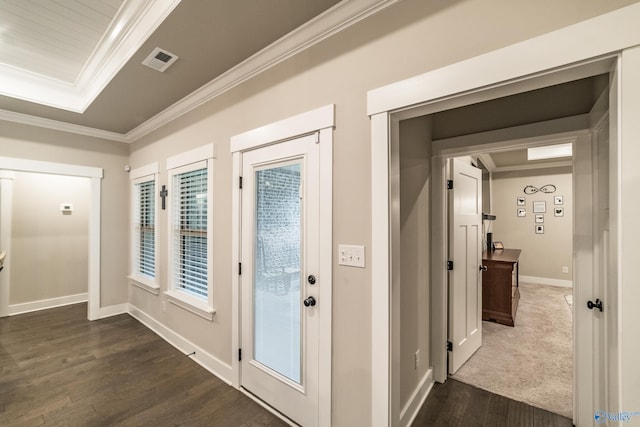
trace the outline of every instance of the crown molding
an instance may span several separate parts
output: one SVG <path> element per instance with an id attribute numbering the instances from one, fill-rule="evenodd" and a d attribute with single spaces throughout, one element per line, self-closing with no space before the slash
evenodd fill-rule
<path id="1" fill-rule="evenodd" d="M 125 135 L 119 133 L 106 131 L 94 128 L 39 117 L 0 109 L 0 120 L 6 121 L 59 131 L 109 140 L 111 141 L 127 143 L 130 142 Z"/>
<path id="2" fill-rule="evenodd" d="M 56 79 L 4 64 L 0 64 L 0 72 L 2 76 L 2 84 L 0 88 L 0 94 L 6 96 L 78 113 L 83 113 L 132 56 L 182 0 L 153 0 L 139 1 L 127 0 L 123 4 L 74 82 Z"/>
<path id="3" fill-rule="evenodd" d="M 332 8 L 279 39 L 184 98 L 161 112 L 126 134 L 127 139 L 132 142 L 142 137 L 241 84 L 280 63 L 374 14 L 379 12 L 400 0 L 344 0 Z"/>
<path id="4" fill-rule="evenodd" d="M 0 109 L 0 119 L 45 128 L 101 138 L 119 142 L 131 143 L 254 77 L 299 53 L 394 4 L 400 0 L 344 0 L 330 9 L 281 38 L 234 67 L 154 116 L 126 134 L 117 133 L 8 111 Z M 164 10 L 170 12 L 169 5 L 176 6 L 180 0 L 150 0 L 146 4 L 164 3 Z M 122 56 L 126 50 L 125 46 L 117 46 L 111 56 Z M 139 47 L 129 46 L 130 55 Z M 102 91 L 103 84 L 96 92 Z M 46 102 L 34 101 L 48 105 Z M 109 78 L 115 75 L 116 70 Z"/>

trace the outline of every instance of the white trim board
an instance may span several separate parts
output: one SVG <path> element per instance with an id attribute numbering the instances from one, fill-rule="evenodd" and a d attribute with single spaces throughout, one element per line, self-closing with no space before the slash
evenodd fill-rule
<path id="1" fill-rule="evenodd" d="M 99 308 L 96 320 L 110 317 L 122 314 L 128 313 L 129 307 L 129 303 L 123 303 L 119 304 L 103 307 Z M 89 320 L 94 320 L 93 318 Z"/>
<path id="2" fill-rule="evenodd" d="M 426 400 L 434 384 L 433 375 L 433 370 L 429 369 L 425 374 L 402 409 L 400 415 L 400 425 L 404 427 L 408 427 L 412 425 L 422 406 Z"/>
<path id="3" fill-rule="evenodd" d="M 99 168 L 78 165 L 58 163 L 19 158 L 5 157 L 0 157 L 0 169 L 21 172 L 43 173 L 47 174 L 82 177 L 93 178 L 103 178 L 103 169 Z"/>
<path id="4" fill-rule="evenodd" d="M 492 85 L 504 85 L 528 80 L 527 76 L 553 74 L 565 68 L 571 68 L 582 62 L 615 54 L 620 50 L 640 44 L 640 33 L 636 30 L 640 12 L 640 3 L 636 3 L 576 24 L 475 57 L 426 73 L 370 91 L 367 98 L 367 110 L 369 115 L 397 110 L 462 93 L 476 91 Z M 567 81 L 576 79 L 570 76 Z"/>
<path id="5" fill-rule="evenodd" d="M 77 294 L 59 297 L 40 300 L 10 305 L 8 308 L 8 315 L 12 316 L 25 313 L 42 310 L 63 306 L 79 303 L 86 302 L 88 298 L 88 293 Z"/>
<path id="6" fill-rule="evenodd" d="M 229 385 L 233 385 L 231 380 L 233 376 L 232 367 L 199 347 L 164 325 L 134 305 L 129 304 L 128 313 L 137 320 L 159 336 L 184 354 L 189 354 L 195 351 L 194 355 L 189 357 L 208 371 Z"/>
<path id="7" fill-rule="evenodd" d="M 323 303 L 319 305 L 319 316 L 323 319 L 319 333 L 319 375 L 318 379 L 319 395 L 319 426 L 331 426 L 332 350 L 332 246 L 332 218 L 333 208 L 332 199 L 333 177 L 333 129 L 335 125 L 335 104 L 331 104 L 290 117 L 232 137 L 231 143 L 233 182 L 238 182 L 242 172 L 242 152 L 314 132 L 318 132 L 320 176 L 320 215 L 319 277 L 323 277 Z M 231 273 L 235 283 L 232 287 L 232 350 L 240 349 L 241 337 L 241 318 L 240 277 L 238 269 L 241 255 L 241 191 L 238 185 L 234 185 L 232 191 L 232 254 Z M 232 357 L 232 384 L 239 389 L 241 382 L 241 367 L 237 357 Z"/>
<path id="8" fill-rule="evenodd" d="M 552 286 L 569 288 L 573 288 L 573 280 L 566 280 L 550 278 L 527 276 L 519 275 L 519 283 L 535 284 Z"/>

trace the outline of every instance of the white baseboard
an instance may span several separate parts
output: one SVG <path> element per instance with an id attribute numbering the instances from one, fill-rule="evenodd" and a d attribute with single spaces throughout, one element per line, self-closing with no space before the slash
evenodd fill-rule
<path id="1" fill-rule="evenodd" d="M 232 367 L 218 359 L 165 326 L 135 306 L 129 304 L 129 314 L 183 353 L 188 354 L 195 351 L 195 355 L 190 358 L 229 385 L 232 385 Z"/>
<path id="2" fill-rule="evenodd" d="M 572 288 L 573 286 L 573 281 L 569 280 L 555 279 L 551 278 L 547 278 L 519 275 L 519 282 L 524 283 L 535 284 L 548 285 L 552 286 Z"/>
<path id="3" fill-rule="evenodd" d="M 400 426 L 409 426 L 412 424 L 425 401 L 434 384 L 433 375 L 433 370 L 430 368 L 425 374 L 401 411 L 400 416 Z"/>
<path id="4" fill-rule="evenodd" d="M 123 303 L 121 304 L 113 305 L 99 308 L 97 319 L 101 319 L 117 315 L 124 314 L 129 312 L 129 303 Z"/>
<path id="5" fill-rule="evenodd" d="M 8 315 L 11 316 L 36 311 L 69 305 L 88 301 L 88 294 L 84 293 L 78 294 L 41 300 L 17 304 L 11 305 L 8 306 Z"/>

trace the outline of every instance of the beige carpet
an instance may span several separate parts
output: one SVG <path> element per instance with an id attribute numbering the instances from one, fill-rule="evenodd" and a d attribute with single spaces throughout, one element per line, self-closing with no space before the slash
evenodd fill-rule
<path id="1" fill-rule="evenodd" d="M 490 322 L 483 322 L 483 345 L 470 360 L 466 362 L 452 378 L 478 387 L 567 417 L 572 418 L 572 312 L 565 297 L 570 290 L 566 288 L 520 283 L 521 295 L 514 328 Z"/>

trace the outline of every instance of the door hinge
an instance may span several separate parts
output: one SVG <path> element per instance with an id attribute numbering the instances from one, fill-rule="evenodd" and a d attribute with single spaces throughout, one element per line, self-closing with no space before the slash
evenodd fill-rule
<path id="1" fill-rule="evenodd" d="M 452 269 L 453 271 L 454 266 L 453 261 L 449 261 L 451 260 L 447 261 L 447 270 L 451 271 Z"/>
<path id="2" fill-rule="evenodd" d="M 447 346 L 447 351 L 452 351 L 453 349 L 453 347 L 452 342 L 448 341 L 447 340 L 446 348 Z"/>
<path id="3" fill-rule="evenodd" d="M 315 135 L 315 143 L 318 144 L 320 143 L 320 132 L 316 132 Z"/>
<path id="4" fill-rule="evenodd" d="M 240 347 L 238 350 L 238 361 L 241 361 L 242 359 L 242 350 Z"/>
<path id="5" fill-rule="evenodd" d="M 453 189 L 453 180 L 447 180 L 447 189 L 449 190 Z"/>
<path id="6" fill-rule="evenodd" d="M 243 178 L 241 175 L 239 178 L 239 188 L 242 189 L 243 187 Z"/>
<path id="7" fill-rule="evenodd" d="M 242 264 L 240 261 L 238 264 L 238 274 L 241 275 L 242 273 Z"/>

